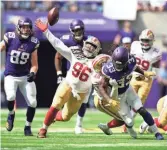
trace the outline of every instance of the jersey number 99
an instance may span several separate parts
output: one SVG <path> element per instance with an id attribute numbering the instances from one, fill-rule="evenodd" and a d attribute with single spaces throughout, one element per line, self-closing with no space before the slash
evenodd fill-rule
<path id="1" fill-rule="evenodd" d="M 147 71 L 149 69 L 150 65 L 149 61 L 145 60 L 141 60 L 141 59 L 136 57 L 137 65 L 140 65 L 138 66 L 142 68 L 140 69 L 144 69 L 142 70 Z"/>

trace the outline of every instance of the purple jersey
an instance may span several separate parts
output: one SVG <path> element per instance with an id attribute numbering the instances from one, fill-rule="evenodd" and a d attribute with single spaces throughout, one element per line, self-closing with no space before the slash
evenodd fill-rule
<path id="1" fill-rule="evenodd" d="M 85 35 L 84 34 L 83 40 L 80 42 L 75 41 L 72 35 L 70 34 L 66 34 L 68 35 L 63 35 L 61 38 L 61 39 L 65 45 L 69 47 L 74 55 L 79 58 L 79 57 L 83 57 L 82 49 L 83 45 L 83 41 L 84 41 L 89 37 Z M 67 69 L 68 71 L 70 67 L 70 63 L 68 60 L 67 62 Z"/>
<path id="2" fill-rule="evenodd" d="M 116 80 L 118 84 L 118 92 L 119 94 L 123 94 L 128 89 L 130 81 L 132 77 L 132 73 L 135 68 L 136 64 L 136 60 L 134 56 L 130 55 L 130 59 L 129 57 L 127 68 L 122 71 L 116 71 L 113 65 L 112 61 L 109 62 L 105 64 L 104 65 L 102 68 L 102 72 L 107 78 L 111 78 Z"/>
<path id="3" fill-rule="evenodd" d="M 28 75 L 30 70 L 31 62 L 31 53 L 39 47 L 39 42 L 37 38 L 32 36 L 25 40 L 20 40 L 16 33 L 14 32 L 8 32 L 4 35 L 4 39 L 6 47 L 6 55 L 5 72 L 5 76 L 10 75 L 18 77 Z"/>

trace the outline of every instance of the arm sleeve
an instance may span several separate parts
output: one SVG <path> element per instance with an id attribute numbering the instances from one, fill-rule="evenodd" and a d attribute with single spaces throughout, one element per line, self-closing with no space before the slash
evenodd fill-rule
<path id="1" fill-rule="evenodd" d="M 61 40 L 56 37 L 48 30 L 44 31 L 46 32 L 43 32 L 46 37 L 55 49 L 64 57 L 71 62 L 72 58 L 72 56 L 70 48 L 67 47 Z"/>

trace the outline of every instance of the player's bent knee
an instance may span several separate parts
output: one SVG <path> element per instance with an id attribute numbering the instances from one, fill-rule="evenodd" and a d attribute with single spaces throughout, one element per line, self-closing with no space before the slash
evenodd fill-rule
<path id="1" fill-rule="evenodd" d="M 38 101 L 34 100 L 29 103 L 30 107 L 36 108 L 37 106 L 37 102 Z"/>
<path id="2" fill-rule="evenodd" d="M 129 118 L 128 117 L 125 121 L 126 126 L 130 128 L 131 127 L 133 127 L 134 123 L 133 119 Z"/>
<path id="3" fill-rule="evenodd" d="M 12 92 L 8 93 L 7 94 L 7 100 L 9 101 L 11 101 L 15 100 L 16 96 L 16 94 Z"/>
<path id="4" fill-rule="evenodd" d="M 69 121 L 70 120 L 72 116 L 70 115 L 63 115 L 63 121 Z"/>

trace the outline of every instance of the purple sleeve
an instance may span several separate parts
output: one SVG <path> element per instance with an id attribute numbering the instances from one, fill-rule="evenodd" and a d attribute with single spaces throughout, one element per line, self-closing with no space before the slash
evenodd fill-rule
<path id="1" fill-rule="evenodd" d="M 107 62 L 109 63 L 104 64 L 101 70 L 102 74 L 108 78 L 110 78 L 113 71 L 113 67 L 112 62 Z"/>
<path id="2" fill-rule="evenodd" d="M 163 55 L 162 56 L 161 61 L 167 61 L 167 53 L 165 52 L 161 54 Z"/>
<path id="3" fill-rule="evenodd" d="M 11 42 L 14 37 L 15 39 L 15 33 L 13 32 L 8 32 L 4 34 L 4 39 L 6 46 L 10 45 Z"/>

